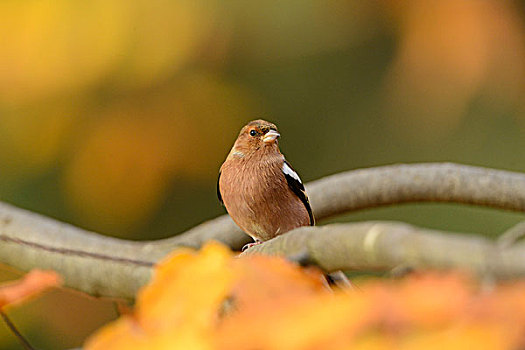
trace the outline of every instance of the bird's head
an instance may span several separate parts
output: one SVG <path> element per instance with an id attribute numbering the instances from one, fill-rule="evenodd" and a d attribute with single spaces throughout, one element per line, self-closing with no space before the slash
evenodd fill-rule
<path id="1" fill-rule="evenodd" d="M 280 135 L 275 124 L 262 120 L 255 120 L 250 122 L 242 128 L 231 152 L 235 152 L 240 156 L 249 155 L 259 150 L 278 150 L 278 144 L 277 140 Z"/>

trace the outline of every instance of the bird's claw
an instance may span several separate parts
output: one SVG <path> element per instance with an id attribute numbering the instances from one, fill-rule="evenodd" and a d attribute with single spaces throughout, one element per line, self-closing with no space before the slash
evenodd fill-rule
<path id="1" fill-rule="evenodd" d="M 258 245 L 262 243 L 262 241 L 256 241 L 252 243 L 249 243 L 243 246 L 242 249 L 243 252 L 248 249 L 252 247 L 253 246 Z"/>

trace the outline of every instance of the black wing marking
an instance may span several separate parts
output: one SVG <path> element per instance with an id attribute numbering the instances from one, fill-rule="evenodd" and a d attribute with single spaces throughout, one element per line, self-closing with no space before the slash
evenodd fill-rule
<path id="1" fill-rule="evenodd" d="M 220 184 L 219 186 L 220 181 L 221 171 L 219 171 L 219 174 L 217 182 L 217 196 L 220 203 L 220 204 L 224 206 L 224 204 L 220 190 Z"/>
<path id="2" fill-rule="evenodd" d="M 315 225 L 315 221 L 309 201 L 308 197 L 305 191 L 304 185 L 298 175 L 288 162 L 284 159 L 283 169 L 282 169 L 288 184 L 290 188 L 300 199 L 302 201 L 308 212 L 310 220 L 310 225 L 313 226 Z"/>

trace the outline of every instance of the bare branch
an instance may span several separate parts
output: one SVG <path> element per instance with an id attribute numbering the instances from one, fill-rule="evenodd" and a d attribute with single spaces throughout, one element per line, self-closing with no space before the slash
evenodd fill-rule
<path id="1" fill-rule="evenodd" d="M 525 212 L 525 174 L 449 163 L 426 163 L 422 164 L 401 164 L 349 171 L 325 177 L 309 183 L 306 187 L 315 216 L 318 221 L 340 214 L 361 209 L 404 203 L 421 202 L 441 202 L 470 204 L 514 211 Z M 225 243 L 237 250 L 250 240 L 241 232 L 229 218 L 222 216 L 190 230 L 178 236 L 164 240 L 164 244 L 172 244 L 192 242 L 199 245 L 206 240 L 215 239 Z"/>
<path id="2" fill-rule="evenodd" d="M 36 267 L 55 270 L 64 277 L 66 285 L 96 296 L 100 295 L 132 298 L 139 287 L 148 281 L 152 264 L 161 256 L 147 244 L 123 240 L 107 237 L 83 230 L 0 202 L 0 261 L 16 268 L 27 271 Z"/>
<path id="3" fill-rule="evenodd" d="M 395 165 L 350 171 L 326 177 L 311 183 L 308 188 L 315 213 L 321 219 L 351 211 L 393 204 L 419 202 L 443 202 L 478 205 L 514 211 L 525 212 L 525 174 L 493 169 L 448 163 L 428 163 L 424 164 Z"/>
<path id="4" fill-rule="evenodd" d="M 237 250 L 250 239 L 238 229 L 229 217 L 223 216 L 200 225 L 178 236 L 156 241 L 136 242 L 106 237 L 4 204 L 0 205 L 0 261 L 25 271 L 35 267 L 55 270 L 63 276 L 67 286 L 95 295 L 132 298 L 139 287 L 149 279 L 152 264 L 172 250 L 180 246 L 200 247 L 207 240 L 218 240 Z M 351 171 L 327 177 L 308 184 L 307 188 L 315 215 L 319 220 L 349 211 L 399 203 L 433 201 L 471 204 L 525 212 L 525 174 L 453 164 L 415 164 L 389 166 Z M 438 254 L 440 248 L 433 248 L 427 255 Z M 519 250 L 523 245 L 515 244 L 509 250 Z M 464 247 L 469 253 L 471 248 Z"/>
<path id="5" fill-rule="evenodd" d="M 248 249 L 242 255 L 258 254 L 287 256 L 308 255 L 308 261 L 328 272 L 340 270 L 391 270 L 398 266 L 408 266 L 415 269 L 460 269 L 483 275 L 488 274 L 496 278 L 521 277 L 525 275 L 525 246 L 502 249 L 494 242 L 475 235 L 444 232 L 420 228 L 406 224 L 391 222 L 367 222 L 361 223 L 335 224 L 318 227 L 303 227 Z"/>

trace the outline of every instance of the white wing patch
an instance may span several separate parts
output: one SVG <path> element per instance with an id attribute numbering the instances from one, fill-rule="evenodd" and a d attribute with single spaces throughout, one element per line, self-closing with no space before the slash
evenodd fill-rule
<path id="1" fill-rule="evenodd" d="M 302 184 L 302 182 L 298 174 L 285 162 L 284 161 L 283 168 L 283 173 L 289 176 L 298 181 Z"/>

